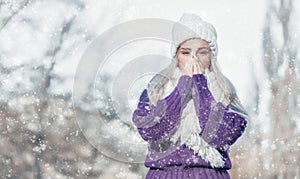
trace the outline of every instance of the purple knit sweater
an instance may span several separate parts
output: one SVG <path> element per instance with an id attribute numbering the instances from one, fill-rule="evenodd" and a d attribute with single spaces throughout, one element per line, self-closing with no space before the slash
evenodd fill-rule
<path id="1" fill-rule="evenodd" d="M 174 89 L 167 97 L 158 101 L 156 106 L 150 103 L 146 88 L 141 94 L 137 108 L 134 112 L 132 120 L 137 127 L 139 133 L 144 140 L 150 142 L 161 139 L 164 136 L 173 134 L 179 124 L 180 118 L 182 111 L 190 100 L 194 100 L 194 104 L 199 121 L 202 130 L 200 134 L 203 139 L 213 147 L 217 149 L 223 157 L 225 164 L 224 169 L 231 169 L 231 162 L 229 156 L 229 146 L 233 144 L 243 133 L 247 125 L 247 120 L 237 113 L 229 112 L 230 105 L 226 107 L 220 102 L 216 102 L 208 88 L 206 76 L 202 74 L 194 74 L 192 78 L 186 75 L 181 76 L 176 87 Z M 146 167 L 159 168 L 175 165 L 182 165 L 186 167 L 193 166 L 207 167 L 211 168 L 209 162 L 204 161 L 201 157 L 196 154 L 184 144 L 170 154 L 157 160 L 152 160 L 147 157 L 144 163 Z M 219 120 L 209 124 L 210 126 L 206 126 L 210 113 L 214 111 L 221 111 L 224 115 Z M 196 89 L 198 93 L 192 93 L 192 88 Z M 213 124 L 218 124 L 218 128 L 211 125 Z M 154 121 L 159 117 L 159 122 Z"/>

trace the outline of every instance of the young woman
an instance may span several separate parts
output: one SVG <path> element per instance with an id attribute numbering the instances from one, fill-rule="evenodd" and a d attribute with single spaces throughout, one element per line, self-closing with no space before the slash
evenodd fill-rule
<path id="1" fill-rule="evenodd" d="M 231 162 L 229 156 L 229 148 L 243 133 L 247 125 L 247 113 L 240 102 L 233 85 L 220 71 L 216 63 L 218 50 L 216 30 L 212 25 L 204 21 L 196 15 L 185 13 L 178 22 L 174 24 L 172 32 L 173 41 L 172 54 L 174 57 L 170 65 L 152 78 L 147 87 L 142 93 L 132 119 L 143 139 L 148 142 L 148 154 L 145 161 L 145 166 L 149 168 L 146 179 L 158 178 L 161 179 L 168 178 L 185 179 L 189 178 L 193 179 L 202 178 L 230 178 L 228 171 L 231 167 Z"/>

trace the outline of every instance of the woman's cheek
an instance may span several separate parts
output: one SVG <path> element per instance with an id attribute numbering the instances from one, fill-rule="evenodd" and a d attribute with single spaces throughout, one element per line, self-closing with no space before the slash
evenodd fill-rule
<path id="1" fill-rule="evenodd" d="M 185 63 L 185 59 L 180 56 L 179 56 L 178 60 L 179 58 L 178 62 L 179 60 L 179 64 L 183 65 L 184 67 Z"/>
<path id="2" fill-rule="evenodd" d="M 210 65 L 210 60 L 208 59 L 206 59 L 202 61 L 203 64 L 205 68 L 208 68 Z"/>

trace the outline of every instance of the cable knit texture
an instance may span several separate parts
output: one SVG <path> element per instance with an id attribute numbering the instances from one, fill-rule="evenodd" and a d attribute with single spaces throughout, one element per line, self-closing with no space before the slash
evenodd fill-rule
<path id="1" fill-rule="evenodd" d="M 193 78 L 197 87 L 198 95 L 194 95 L 193 98 L 195 102 L 195 109 L 197 109 L 197 113 L 200 121 L 201 128 L 205 129 L 201 133 L 202 138 L 203 138 L 211 145 L 218 149 L 225 150 L 229 148 L 229 146 L 233 144 L 242 134 L 247 124 L 247 120 L 242 116 L 237 113 L 228 111 L 231 107 L 229 104 L 226 108 L 221 102 L 217 102 L 214 98 L 207 85 L 207 79 L 203 74 L 193 75 Z"/>
<path id="2" fill-rule="evenodd" d="M 209 44 L 211 49 L 214 56 L 217 56 L 218 52 L 217 35 L 216 29 L 215 29 L 213 25 L 205 21 L 201 18 L 195 14 L 191 13 L 184 13 L 178 22 L 175 23 L 173 28 L 172 31 L 172 40 L 173 42 L 171 48 L 171 54 L 173 57 L 176 53 L 176 50 L 179 45 L 179 44 L 188 39 L 193 38 L 200 38 L 206 40 Z"/>
<path id="3" fill-rule="evenodd" d="M 140 98 L 140 101 L 138 105 L 138 109 L 134 111 L 133 116 L 133 121 L 139 130 L 140 133 L 144 140 L 149 141 L 157 140 L 164 136 L 168 135 L 174 128 L 178 124 L 180 116 L 183 110 L 187 103 L 191 98 L 191 91 L 190 89 L 192 85 L 192 81 L 189 76 L 183 75 L 185 76 L 181 76 L 177 85 L 170 95 L 163 99 L 158 101 L 156 106 L 150 103 L 146 88 L 143 92 Z"/>

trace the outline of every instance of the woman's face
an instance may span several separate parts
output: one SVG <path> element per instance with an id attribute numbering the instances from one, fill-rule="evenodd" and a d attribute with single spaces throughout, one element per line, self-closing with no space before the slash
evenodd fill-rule
<path id="1" fill-rule="evenodd" d="M 211 55 L 211 51 L 208 42 L 204 40 L 197 38 L 193 38 L 195 39 L 191 39 L 184 42 L 180 45 L 177 51 L 177 55 L 178 63 L 180 69 L 183 70 L 187 62 L 194 62 L 194 60 L 199 60 L 201 63 L 204 69 L 209 68 L 212 54 Z"/>

